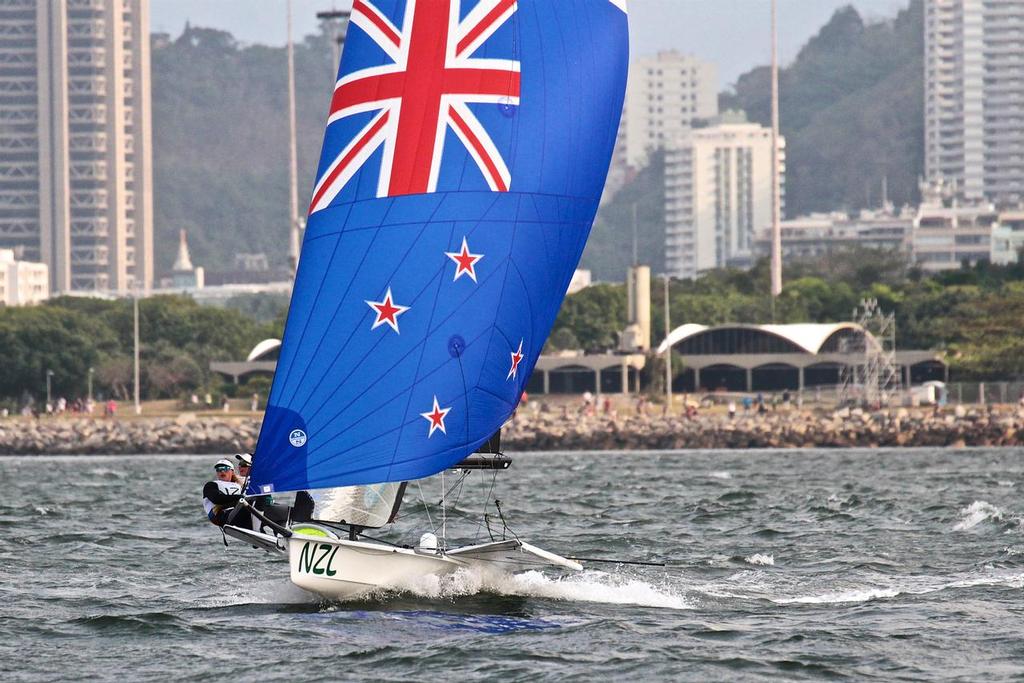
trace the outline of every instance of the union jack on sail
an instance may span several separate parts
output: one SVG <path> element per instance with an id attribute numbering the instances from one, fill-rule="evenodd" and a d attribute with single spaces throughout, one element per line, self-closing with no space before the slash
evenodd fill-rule
<path id="1" fill-rule="evenodd" d="M 309 209 L 310 214 L 326 208 L 376 151 L 384 146 L 376 193 L 377 198 L 436 192 L 447 131 L 450 127 L 474 161 L 491 191 L 508 192 L 512 180 L 509 168 L 487 130 L 468 105 L 478 103 L 495 103 L 509 107 L 519 105 L 520 85 L 519 60 L 472 57 L 517 10 L 517 0 L 481 0 L 462 18 L 461 5 L 465 0 L 407 0 L 401 28 L 396 26 L 369 0 L 355 0 L 350 23 L 361 30 L 385 53 L 388 63 L 342 74 L 335 87 L 328 124 L 359 114 L 373 113 L 372 117 L 340 150 L 318 177 Z"/>

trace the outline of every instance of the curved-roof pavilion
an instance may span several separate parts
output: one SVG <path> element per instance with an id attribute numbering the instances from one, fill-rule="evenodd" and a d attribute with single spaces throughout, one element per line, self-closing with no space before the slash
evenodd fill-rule
<path id="1" fill-rule="evenodd" d="M 764 333 L 785 340 L 807 353 L 812 354 L 820 353 L 823 345 L 836 333 L 845 330 L 863 334 L 870 338 L 869 334 L 858 324 L 846 322 L 847 323 L 809 323 L 787 324 L 729 324 L 710 326 L 688 323 L 675 328 L 657 348 L 657 354 L 663 354 L 669 346 L 674 346 L 699 334 L 720 330 L 751 330 Z"/>
<path id="2" fill-rule="evenodd" d="M 260 342 L 251 350 L 246 359 L 246 362 L 251 362 L 262 359 L 277 349 L 281 346 L 281 340 L 272 338 L 268 338 Z"/>

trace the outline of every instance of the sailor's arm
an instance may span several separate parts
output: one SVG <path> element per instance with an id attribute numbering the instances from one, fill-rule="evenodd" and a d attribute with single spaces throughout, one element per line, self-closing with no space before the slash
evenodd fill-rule
<path id="1" fill-rule="evenodd" d="M 205 484 L 203 490 L 203 496 L 216 505 L 227 506 L 233 506 L 237 504 L 242 495 L 236 495 L 226 494 L 221 491 L 216 482 L 212 481 Z"/>

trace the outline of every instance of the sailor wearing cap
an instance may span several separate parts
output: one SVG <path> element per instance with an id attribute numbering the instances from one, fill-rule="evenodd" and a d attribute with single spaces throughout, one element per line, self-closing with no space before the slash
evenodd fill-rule
<path id="1" fill-rule="evenodd" d="M 206 483 L 203 489 L 203 502 L 206 513 L 210 522 L 218 526 L 223 526 L 227 519 L 231 508 L 237 504 L 241 497 L 242 492 L 240 484 L 236 480 L 234 467 L 231 461 L 227 459 L 220 459 L 215 464 L 215 479 Z"/>
<path id="2" fill-rule="evenodd" d="M 244 485 L 246 480 L 249 476 L 252 463 L 252 455 L 248 453 L 239 453 L 234 456 L 235 460 L 238 461 L 237 467 L 238 469 L 238 473 L 235 478 L 238 483 Z"/>

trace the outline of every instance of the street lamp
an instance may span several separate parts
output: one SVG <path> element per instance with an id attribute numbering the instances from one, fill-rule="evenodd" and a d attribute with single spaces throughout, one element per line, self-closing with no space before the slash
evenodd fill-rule
<path id="1" fill-rule="evenodd" d="M 136 415 L 141 415 L 139 369 L 139 292 L 137 287 L 133 293 L 133 297 L 134 339 L 134 365 L 133 369 L 134 379 L 134 407 Z"/>
<path id="2" fill-rule="evenodd" d="M 91 405 L 93 398 L 93 377 L 95 371 L 93 367 L 88 367 L 88 400 Z"/>
<path id="3" fill-rule="evenodd" d="M 46 397 L 47 409 L 51 408 L 52 404 L 51 399 L 51 383 L 54 373 L 51 369 L 47 369 L 46 374 Z"/>

